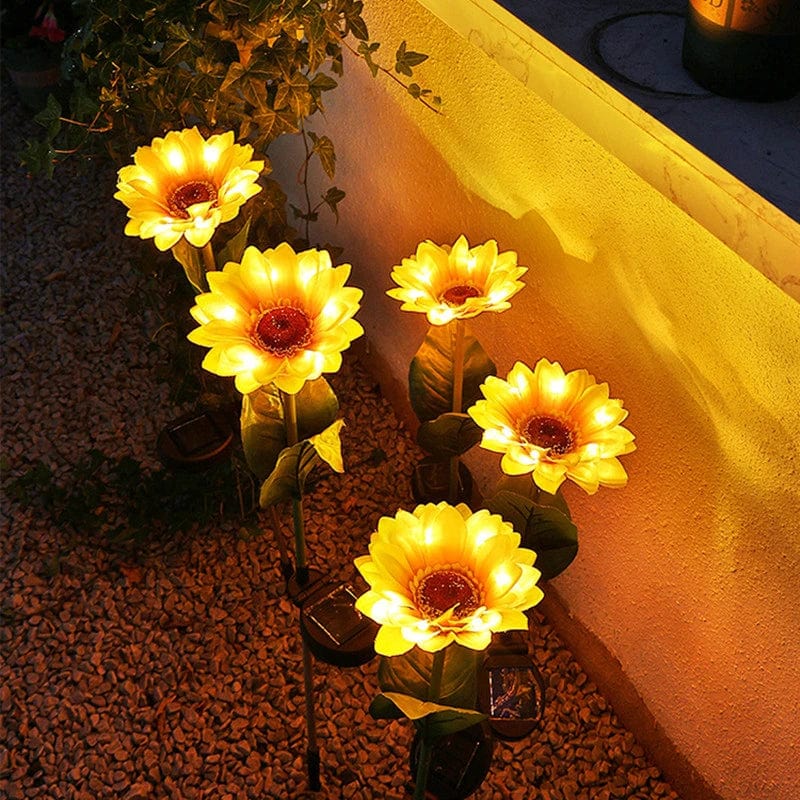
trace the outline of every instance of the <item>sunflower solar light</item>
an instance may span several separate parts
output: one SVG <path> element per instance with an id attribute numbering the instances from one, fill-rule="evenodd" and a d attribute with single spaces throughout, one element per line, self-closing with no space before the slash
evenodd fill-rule
<path id="1" fill-rule="evenodd" d="M 392 517 L 382 517 L 369 543 L 369 555 L 356 558 L 355 565 L 370 588 L 356 600 L 356 608 L 380 625 L 374 644 L 379 657 L 378 679 L 381 690 L 369 709 L 374 718 L 410 718 L 417 729 L 416 745 L 412 750 L 412 765 L 416 767 L 414 799 L 425 798 L 436 752 L 445 752 L 436 746 L 444 739 L 468 730 L 476 734 L 476 754 L 485 742 L 480 724 L 486 716 L 477 710 L 477 671 L 494 633 L 529 629 L 526 612 L 542 599 L 535 552 L 520 546 L 521 536 L 498 515 L 483 509 L 473 513 L 465 504 L 420 504 L 411 512 L 400 510 Z M 491 758 L 483 757 L 483 772 L 475 771 L 473 763 L 456 764 L 452 776 L 461 785 L 483 779 Z M 451 751 L 443 759 L 458 762 Z"/>
<path id="2" fill-rule="evenodd" d="M 188 334 L 189 341 L 210 348 L 201 365 L 216 375 L 234 377 L 235 388 L 243 395 L 241 421 L 243 447 L 248 464 L 262 483 L 259 502 L 264 509 L 290 498 L 294 504 L 296 576 L 301 585 L 309 579 L 302 511 L 303 483 L 319 458 L 341 472 L 342 462 L 339 442 L 338 399 L 322 374 L 340 370 L 343 352 L 364 330 L 353 317 L 359 308 L 363 290 L 345 285 L 351 269 L 349 264 L 333 267 L 328 251 L 313 249 L 297 252 L 286 242 L 273 249 L 246 248 L 240 263 L 229 261 L 222 270 L 208 273 L 210 291 L 197 296 L 191 315 L 200 325 Z"/>
<path id="3" fill-rule="evenodd" d="M 134 163 L 122 167 L 118 172 L 117 191 L 114 196 L 128 208 L 127 235 L 152 240 L 159 251 L 169 250 L 184 269 L 188 280 L 199 293 L 208 287 L 205 274 L 218 268 L 211 241 L 219 226 L 236 218 L 244 204 L 261 190 L 258 180 L 264 169 L 265 161 L 252 159 L 253 147 L 235 143 L 233 131 L 204 138 L 195 126 L 179 131 L 170 131 L 163 137 L 155 137 L 149 145 L 138 147 L 133 156 Z M 249 227 L 249 218 L 220 254 L 220 261 L 238 260 L 246 243 Z"/>
<path id="4" fill-rule="evenodd" d="M 411 405 L 420 422 L 417 437 L 420 446 L 431 455 L 417 467 L 414 477 L 414 493 L 417 501 L 446 499 L 454 503 L 471 495 L 469 473 L 460 462 L 460 456 L 480 440 L 480 430 L 464 412 L 480 395 L 478 387 L 487 376 L 496 374 L 496 367 L 478 341 L 467 329 L 466 322 L 485 312 L 501 312 L 511 308 L 510 299 L 525 286 L 520 278 L 528 269 L 517 264 L 517 254 L 512 251 L 500 252 L 494 239 L 472 248 L 463 234 L 453 245 L 438 245 L 428 240 L 419 244 L 415 254 L 393 268 L 391 277 L 398 286 L 387 291 L 388 295 L 403 302 L 400 309 L 425 314 L 430 327 L 422 344 L 411 362 L 409 373 L 409 390 Z"/>
<path id="5" fill-rule="evenodd" d="M 570 520 L 569 510 L 560 490 L 566 479 L 593 495 L 602 486 L 617 488 L 627 485 L 627 473 L 618 458 L 635 450 L 634 435 L 621 424 L 628 414 L 621 400 L 610 398 L 608 383 L 599 383 L 585 368 L 567 372 L 557 363 L 542 357 L 532 370 L 522 362 L 516 362 L 505 379 L 489 375 L 480 388 L 483 397 L 468 409 L 468 414 L 482 429 L 480 447 L 502 455 L 500 467 L 505 476 L 485 506 L 508 520 L 521 532 L 525 543 L 536 548 L 540 555 L 539 565 L 545 578 L 555 577 L 569 565 L 577 553 L 577 529 Z"/>
<path id="6" fill-rule="evenodd" d="M 216 375 L 234 377 L 235 387 L 242 395 L 241 430 L 246 461 L 261 483 L 259 506 L 273 511 L 274 529 L 284 564 L 286 559 L 277 507 L 290 500 L 292 508 L 295 568 L 287 586 L 294 602 L 301 607 L 322 575 L 310 570 L 307 557 L 303 502 L 306 480 L 315 466 L 326 463 L 337 472 L 343 472 L 338 399 L 323 375 L 338 371 L 342 363 L 342 353 L 364 330 L 353 318 L 359 307 L 363 290 L 345 285 L 351 271 L 348 264 L 333 266 L 327 251 L 314 249 L 297 252 L 285 242 L 272 249 L 245 248 L 240 264 L 230 260 L 221 270 L 207 273 L 210 291 L 198 295 L 191 313 L 200 326 L 189 333 L 190 341 L 210 348 L 203 361 L 203 367 Z M 320 764 L 314 716 L 312 658 L 305 635 L 302 640 L 308 742 L 307 763 L 310 788 L 318 790 Z"/>

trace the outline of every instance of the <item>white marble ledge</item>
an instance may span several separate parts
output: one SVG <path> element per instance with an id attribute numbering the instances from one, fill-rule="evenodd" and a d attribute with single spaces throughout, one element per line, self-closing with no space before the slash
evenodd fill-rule
<path id="1" fill-rule="evenodd" d="M 492 0 L 417 0 L 420 4 L 490 57 L 692 217 L 716 237 L 791 296 L 800 302 L 800 225 L 619 92 Z"/>

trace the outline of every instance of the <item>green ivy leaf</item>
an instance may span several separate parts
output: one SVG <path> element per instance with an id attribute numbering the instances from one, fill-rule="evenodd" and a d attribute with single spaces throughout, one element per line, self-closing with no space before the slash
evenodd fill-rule
<path id="1" fill-rule="evenodd" d="M 448 324 L 443 326 L 431 326 L 421 346 L 412 360 L 409 371 L 409 391 L 412 408 L 421 422 L 434 420 L 442 414 L 453 411 L 452 406 L 454 372 L 453 367 L 455 351 L 455 325 Z M 463 392 L 462 413 L 481 397 L 480 386 L 487 376 L 496 374 L 496 366 L 474 336 L 465 330 Z"/>
<path id="2" fill-rule="evenodd" d="M 55 153 L 47 140 L 39 141 L 26 141 L 25 147 L 22 151 L 20 155 L 21 160 L 26 169 L 33 174 L 43 174 L 50 178 L 53 176 L 55 163 Z"/>
<path id="3" fill-rule="evenodd" d="M 254 141 L 254 147 L 263 149 L 282 134 L 299 132 L 299 127 L 295 118 L 290 111 L 277 112 L 267 108 L 259 108 L 253 115 L 253 119 L 259 130 L 259 134 Z"/>
<path id="4" fill-rule="evenodd" d="M 289 108 L 297 119 L 303 119 L 311 113 L 313 98 L 309 89 L 309 81 L 302 73 L 297 72 L 287 76 L 279 85 L 275 97 L 274 106 L 277 110 Z"/>
<path id="5" fill-rule="evenodd" d="M 332 181 L 335 175 L 336 161 L 336 156 L 333 141 L 327 136 L 323 136 L 319 137 L 313 136 L 313 147 L 312 151 L 317 155 L 324 170 L 327 175 Z"/>
<path id="6" fill-rule="evenodd" d="M 569 517 L 553 506 L 539 505 L 529 498 L 513 492 L 503 490 L 496 493 L 484 506 L 491 512 L 498 514 L 520 534 L 522 539 L 521 546 L 534 550 L 537 554 L 536 567 L 541 571 L 543 579 L 548 580 L 557 576 L 569 566 L 577 555 L 578 547 L 578 530 Z"/>
<path id="7" fill-rule="evenodd" d="M 368 29 L 361 15 L 363 10 L 363 0 L 357 0 L 347 6 L 344 11 L 345 23 L 345 32 L 350 33 L 358 39 L 364 41 L 369 38 Z"/>
<path id="8" fill-rule="evenodd" d="M 170 38 L 165 42 L 160 54 L 161 63 L 168 66 L 176 66 L 187 59 L 191 57 L 190 45 L 192 40 L 191 34 L 187 30 L 184 25 L 177 23 L 171 23 L 167 25 L 166 30 Z"/>
<path id="9" fill-rule="evenodd" d="M 363 58 L 370 71 L 373 78 L 377 76 L 379 70 L 379 66 L 373 59 L 373 54 L 377 51 L 380 46 L 380 43 L 369 43 L 361 41 L 358 46 L 357 51 Z"/>
<path id="10" fill-rule="evenodd" d="M 339 218 L 338 209 L 338 204 L 343 200 L 346 195 L 345 192 L 337 187 L 334 186 L 329 188 L 323 197 L 324 202 L 326 203 L 333 213 L 337 222 Z"/>
<path id="11" fill-rule="evenodd" d="M 428 55 L 413 51 L 406 50 L 406 41 L 403 41 L 396 51 L 396 56 L 395 71 L 412 78 L 413 72 L 413 67 L 417 66 L 428 59 Z"/>
<path id="12" fill-rule="evenodd" d="M 338 86 L 338 82 L 326 74 L 320 72 L 311 80 L 310 87 L 314 90 L 318 92 L 330 91 Z"/>
<path id="13" fill-rule="evenodd" d="M 482 437 L 482 429 L 466 414 L 457 414 L 450 411 L 432 420 L 421 423 L 417 432 L 417 442 L 425 451 L 438 458 L 445 459 L 462 455 L 478 443 Z"/>
<path id="14" fill-rule="evenodd" d="M 44 108 L 36 114 L 34 118 L 36 122 L 47 130 L 47 137 L 52 140 L 57 135 L 61 128 L 61 123 L 62 109 L 61 105 L 53 95 L 49 94 Z"/>

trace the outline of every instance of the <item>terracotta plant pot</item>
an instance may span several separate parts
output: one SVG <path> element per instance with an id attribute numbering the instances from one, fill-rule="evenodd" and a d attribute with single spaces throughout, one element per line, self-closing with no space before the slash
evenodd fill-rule
<path id="1" fill-rule="evenodd" d="M 34 48 L 9 48 L 2 48 L 2 62 L 7 71 L 20 99 L 28 109 L 38 112 L 44 108 L 48 97 L 51 93 L 58 96 L 61 86 L 60 51 L 43 50 Z"/>

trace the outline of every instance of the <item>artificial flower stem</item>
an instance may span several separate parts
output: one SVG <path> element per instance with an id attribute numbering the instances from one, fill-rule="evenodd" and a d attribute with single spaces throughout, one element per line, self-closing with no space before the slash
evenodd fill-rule
<path id="1" fill-rule="evenodd" d="M 312 791 L 317 791 L 321 788 L 320 775 L 320 758 L 316 732 L 313 674 L 311 655 L 305 638 L 301 636 L 302 642 L 303 669 L 307 741 L 306 762 L 309 787 Z M 296 581 L 302 586 L 309 582 L 309 573 L 306 556 L 302 500 L 298 498 L 292 500 L 294 525 L 296 569 Z M 280 395 L 282 402 L 288 446 L 294 446 L 298 441 L 297 407 L 295 395 L 282 391 Z"/>
<path id="2" fill-rule="evenodd" d="M 217 269 L 216 261 L 211 242 L 210 240 L 201 250 L 205 269 L 206 272 L 212 271 L 216 271 Z"/>
<path id="3" fill-rule="evenodd" d="M 413 800 L 424 800 L 426 793 L 426 787 L 432 759 L 432 747 L 424 735 L 420 735 L 421 745 L 414 790 Z M 433 660 L 427 698 L 428 702 L 438 702 L 441 691 L 441 686 L 446 649 L 442 649 L 433 654 Z"/>
<path id="4" fill-rule="evenodd" d="M 319 791 L 321 787 L 320 774 L 320 757 L 316 731 L 314 696 L 314 690 L 311 654 L 304 638 L 302 648 L 306 723 L 307 737 L 306 763 L 309 788 L 313 791 Z"/>
<path id="5" fill-rule="evenodd" d="M 450 324 L 455 325 L 454 340 L 452 411 L 461 414 L 463 401 L 463 387 L 465 344 L 464 319 L 455 319 Z M 450 458 L 449 471 L 449 501 L 452 505 L 458 502 L 459 473 L 459 466 L 460 460 L 458 456 L 454 456 Z"/>
<path id="6" fill-rule="evenodd" d="M 273 519 L 273 528 L 280 556 L 281 566 L 281 572 L 287 580 L 294 574 L 294 572 L 285 537 L 282 530 L 280 518 L 275 505 L 270 506 Z"/>
<path id="7" fill-rule="evenodd" d="M 309 571 L 306 551 L 302 497 L 292 499 L 294 539 L 295 544 L 296 578 L 301 587 L 309 581 Z M 280 395 L 282 401 L 284 416 L 284 422 L 287 438 L 287 445 L 292 446 L 298 443 L 298 430 L 296 398 L 294 394 L 281 391 Z"/>

